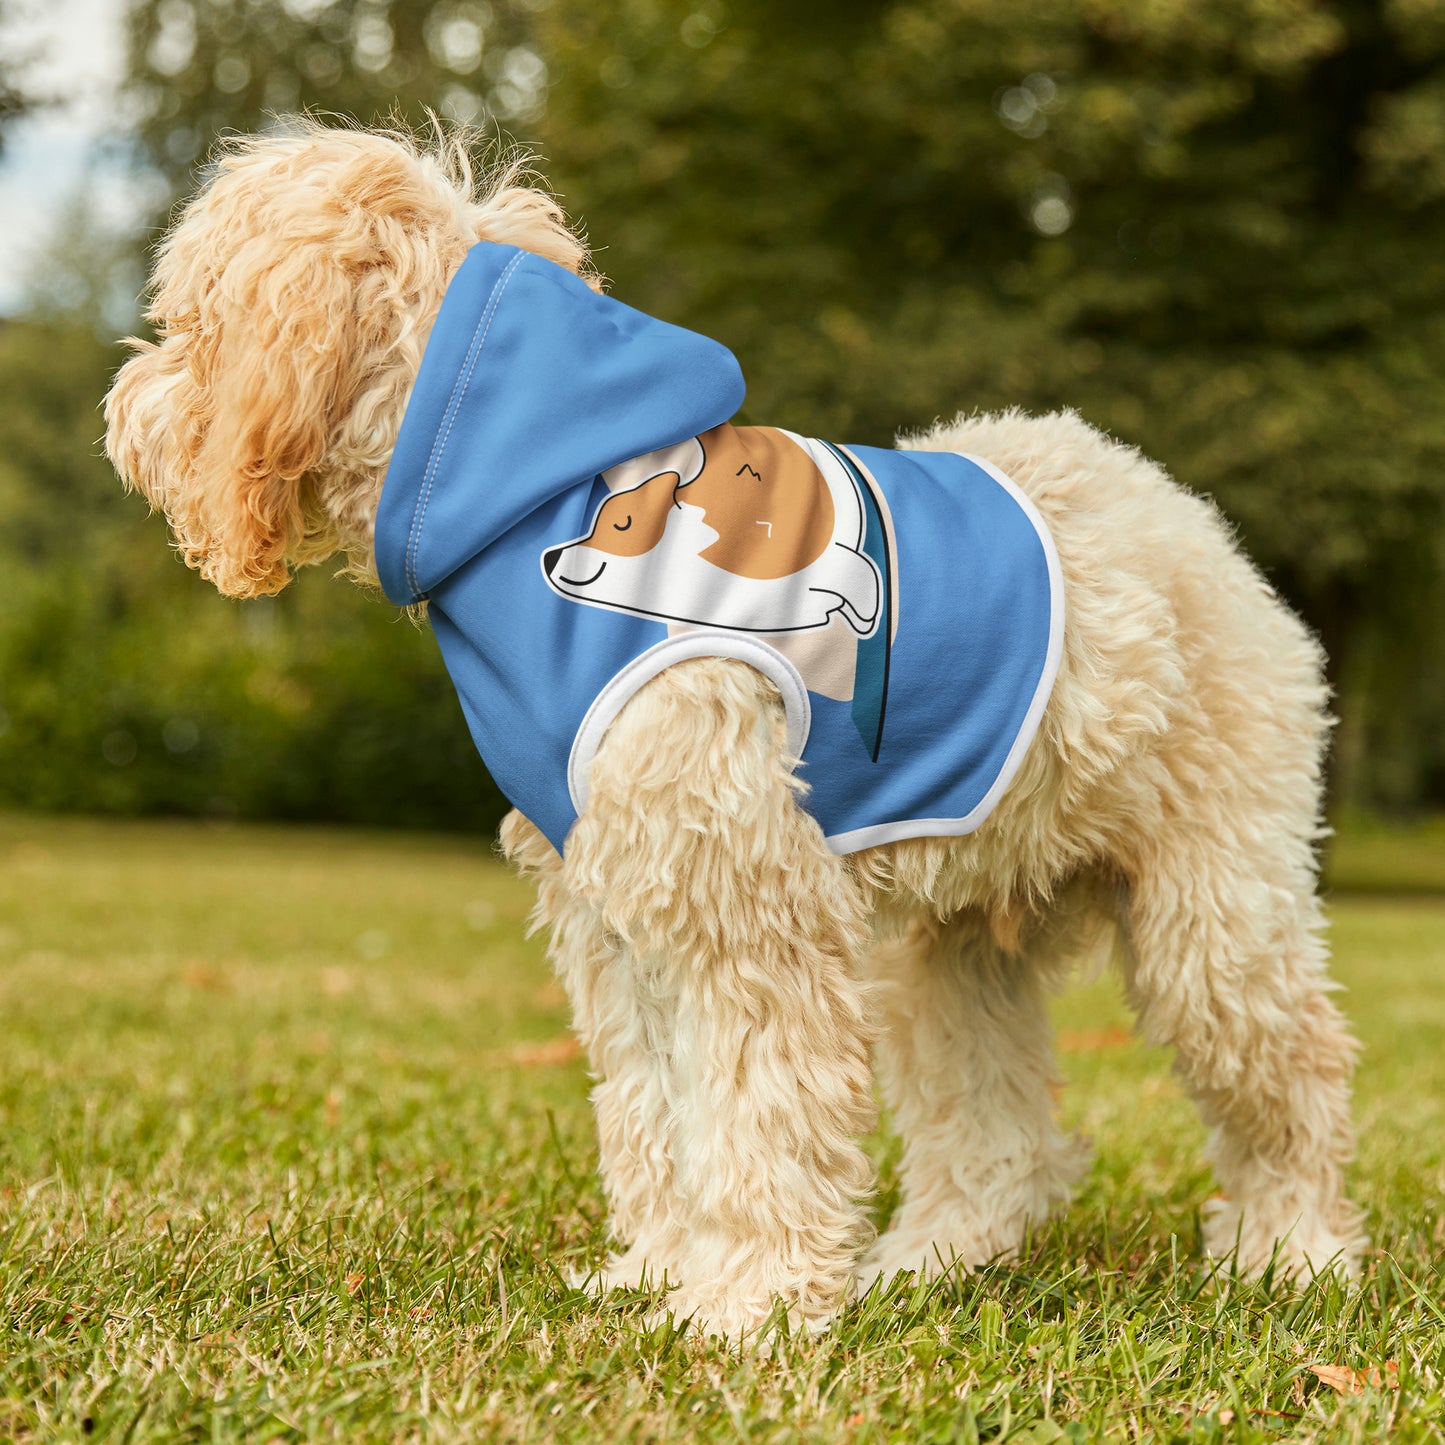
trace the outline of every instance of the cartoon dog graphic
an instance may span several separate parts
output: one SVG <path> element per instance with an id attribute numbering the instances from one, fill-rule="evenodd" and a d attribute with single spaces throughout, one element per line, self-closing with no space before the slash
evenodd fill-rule
<path id="1" fill-rule="evenodd" d="M 568 599 L 663 621 L 757 633 L 787 633 L 827 627 L 839 617 L 858 639 L 874 635 L 883 612 L 883 581 L 877 564 L 864 550 L 868 522 L 858 483 L 830 449 L 776 428 L 722 425 L 674 446 L 625 462 L 603 474 L 611 494 L 600 506 L 587 535 L 543 552 L 542 567 L 550 587 Z"/>

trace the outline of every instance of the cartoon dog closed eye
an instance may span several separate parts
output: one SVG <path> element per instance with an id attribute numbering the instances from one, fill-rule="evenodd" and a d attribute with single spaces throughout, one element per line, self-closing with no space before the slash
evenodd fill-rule
<path id="1" fill-rule="evenodd" d="M 541 563 L 550 586 L 564 597 L 588 604 L 671 622 L 763 633 L 791 632 L 824 627 L 838 616 L 862 639 L 871 636 L 879 625 L 883 588 L 877 564 L 863 551 L 866 523 L 862 501 L 848 472 L 825 455 L 817 457 L 804 440 L 776 428 L 723 426 L 610 469 L 603 477 L 612 494 L 601 505 L 586 536 L 545 551 Z"/>

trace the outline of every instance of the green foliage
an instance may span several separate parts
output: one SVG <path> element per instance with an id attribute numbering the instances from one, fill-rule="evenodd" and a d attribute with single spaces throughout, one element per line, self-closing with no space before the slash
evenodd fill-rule
<path id="1" fill-rule="evenodd" d="M 1343 804 L 1403 808 L 1445 798 L 1445 656 L 1433 620 L 1445 602 L 1445 23 L 1434 0 L 1046 0 L 1001 7 L 991 0 L 789 0 L 613 0 L 142 0 L 133 7 L 129 95 L 143 157 L 179 196 L 218 131 L 256 128 L 292 106 L 425 125 L 425 109 L 513 130 L 542 149 L 549 178 L 586 228 L 621 298 L 729 343 L 750 378 L 746 417 L 873 444 L 961 409 L 1073 406 L 1218 501 L 1278 587 L 1323 635 L 1339 700 L 1335 795 Z M 159 566 L 157 537 L 116 527 L 124 506 L 88 450 L 105 368 L 55 313 L 43 329 L 9 328 L 0 339 L 0 370 L 27 403 L 0 416 L 0 522 L 0 546 L 23 563 L 25 607 L 67 589 L 73 631 L 93 629 L 104 667 L 139 654 L 141 624 L 105 599 L 167 609 L 157 628 L 196 637 L 209 666 L 255 651 L 249 634 Z M 384 619 L 317 587 L 317 604 L 281 599 L 277 625 L 318 720 L 380 706 L 396 727 L 427 737 L 436 673 L 406 674 L 388 705 L 360 662 L 344 677 L 335 660 L 386 648 Z M 203 671 L 185 675 L 222 713 L 252 694 Z M 299 721 L 293 781 L 317 767 Z M 143 741 L 165 719 L 107 725 Z M 117 616 L 134 632 L 126 646 L 100 641 Z M 70 261 L 62 294 L 84 292 L 85 268 Z M 231 774 L 194 791 L 233 797 L 240 785 Z M 280 805 L 290 814 L 318 804 L 308 786 Z M 84 553 L 80 582 L 53 564 Z M 30 625 L 12 613 L 0 628 L 13 641 Z M 156 633 L 144 645 L 184 656 Z"/>
<path id="2" fill-rule="evenodd" d="M 1197 1254 L 1204 1132 L 1161 1054 L 1132 1041 L 1113 986 L 1069 991 L 1060 1001 L 1064 1118 L 1094 1137 L 1098 1158 L 1073 1207 L 1034 1235 L 1020 1262 L 936 1287 L 901 1286 L 849 1309 L 826 1337 L 781 1343 L 773 1359 L 736 1358 L 643 1323 L 651 1297 L 627 1292 L 597 1303 L 567 1282 L 606 1248 L 584 1067 L 545 1045 L 564 1036 L 567 1012 L 535 941 L 521 936 L 531 892 L 471 841 L 316 830 L 0 818 L 0 1436 L 23 1440 L 624 1441 L 768 1442 L 1183 1441 L 1441 1442 L 1445 1403 L 1438 1212 L 1445 1177 L 1439 964 L 1445 929 L 1440 903 L 1336 902 L 1333 911 L 1339 970 L 1365 1046 L 1357 1085 L 1362 1147 L 1352 1179 L 1377 1245 L 1358 1288 L 1271 1289 L 1212 1280 Z M 1399 1386 L 1342 1398 L 1318 1382 L 1312 1363 L 1383 1372 L 1395 1361 Z M 894 1155 L 880 1143 L 887 1198 Z"/>
<path id="3" fill-rule="evenodd" d="M 154 526 L 137 544 L 151 548 L 176 576 L 171 587 L 127 591 L 70 567 L 20 591 L 13 619 L 0 624 L 0 702 L 0 803 L 53 810 L 324 819 L 490 831 L 506 807 L 480 764 L 431 639 L 376 603 L 322 577 L 309 577 L 281 602 L 235 605 L 209 595 L 165 551 Z"/>
<path id="4" fill-rule="evenodd" d="M 34 102 L 21 83 L 21 62 L 6 46 L 6 53 L 0 53 L 0 157 L 4 152 L 6 131 L 12 123 L 31 108 Z M 0 0 L 0 32 L 9 23 L 18 8 L 12 0 Z"/>
<path id="5" fill-rule="evenodd" d="M 555 181 L 587 221 L 603 266 L 628 300 L 724 338 L 745 362 L 751 417 L 877 443 L 959 409 L 1070 407 L 1161 460 L 1184 482 L 1217 498 L 1254 555 L 1324 636 L 1341 685 L 1357 692 L 1366 673 L 1374 695 L 1348 699 L 1347 795 L 1407 799 L 1438 774 L 1438 752 L 1422 731 L 1397 726 L 1426 676 L 1438 696 L 1444 666 L 1425 593 L 1437 585 L 1445 536 L 1445 186 L 1445 41 L 1436 6 L 1342 0 L 1052 1 L 1003 8 L 982 0 L 901 0 L 833 15 L 738 0 L 680 12 L 649 0 L 626 0 L 605 10 L 558 3 L 538 21 L 555 82 L 541 128 Z M 1389 666 L 1375 665 L 1371 628 L 1390 615 Z M 1387 780 L 1370 771 L 1384 745 L 1410 754 Z"/>
<path id="6" fill-rule="evenodd" d="M 294 817 L 490 830 L 506 806 L 479 762 L 432 639 L 375 599 L 313 571 L 276 601 L 231 604 L 182 567 L 168 547 L 163 524 L 124 496 L 96 440 L 103 424 L 97 409 L 115 354 L 84 325 L 36 321 L 0 326 L 0 390 L 9 400 L 9 446 L 0 456 L 0 567 L 7 593 L 0 619 L 0 804 L 67 810 Z"/>
<path id="7" fill-rule="evenodd" d="M 148 160 L 182 190 L 217 135 L 228 129 L 253 130 L 275 115 L 306 108 L 380 124 L 395 116 L 420 123 L 428 106 L 453 121 L 471 122 L 488 113 L 525 123 L 536 115 L 544 93 L 545 65 L 524 43 L 527 0 L 493 4 L 477 0 L 333 0 L 143 0 L 132 8 L 130 90 L 141 114 L 138 136 Z"/>

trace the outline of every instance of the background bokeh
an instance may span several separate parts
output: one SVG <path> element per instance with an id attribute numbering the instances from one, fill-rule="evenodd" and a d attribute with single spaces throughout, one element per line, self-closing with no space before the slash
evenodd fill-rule
<path id="1" fill-rule="evenodd" d="M 472 828 L 493 822 L 503 807 L 472 749 L 430 636 L 319 568 L 276 599 L 239 605 L 218 598 L 167 551 L 162 523 L 122 493 L 100 451 L 98 402 L 120 357 L 145 259 L 170 203 L 194 186 L 218 132 L 261 127 L 295 108 L 420 123 L 428 106 L 505 144 L 529 146 L 622 299 L 731 345 L 750 380 L 745 418 L 875 445 L 961 409 L 1072 407 L 1216 499 L 1277 587 L 1325 639 L 1340 719 L 1330 781 L 1336 810 L 1415 811 L 1445 805 L 1445 74 L 1445 5 L 1426 0 L 547 0 L 140 0 L 128 10 L 128 60 L 105 139 L 109 187 L 120 174 L 142 224 L 104 224 L 82 185 L 0 333 L 0 805 L 67 810 L 308 818 Z M 0 47 L 0 145 L 24 111 L 68 98 L 31 82 L 33 56 Z"/>

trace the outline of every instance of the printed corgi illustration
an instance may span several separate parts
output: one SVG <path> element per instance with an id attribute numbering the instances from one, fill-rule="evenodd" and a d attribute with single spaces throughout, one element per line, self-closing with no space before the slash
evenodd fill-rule
<path id="1" fill-rule="evenodd" d="M 601 505 L 586 536 L 547 550 L 540 560 L 549 585 L 560 595 L 582 603 L 675 623 L 758 633 L 787 633 L 827 627 L 838 617 L 858 639 L 872 637 L 885 610 L 884 578 L 865 548 L 867 515 L 859 483 L 830 449 L 778 429 L 724 424 L 679 444 L 629 461 L 603 474 L 611 494 Z"/>

